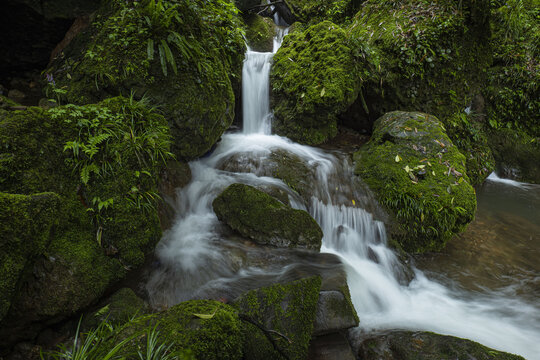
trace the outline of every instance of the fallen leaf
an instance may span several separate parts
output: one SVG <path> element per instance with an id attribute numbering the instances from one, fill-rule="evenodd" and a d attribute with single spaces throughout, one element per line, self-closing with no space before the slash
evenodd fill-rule
<path id="1" fill-rule="evenodd" d="M 320 96 L 323 97 L 325 93 L 325 89 L 324 87 L 321 91 Z"/>
<path id="2" fill-rule="evenodd" d="M 217 310 L 217 307 L 212 314 L 205 314 L 193 313 L 193 315 L 199 318 L 204 319 L 209 319 L 213 318 Z"/>
<path id="3" fill-rule="evenodd" d="M 395 160 L 395 162 L 399 162 L 403 159 L 398 155 L 396 155 Z"/>

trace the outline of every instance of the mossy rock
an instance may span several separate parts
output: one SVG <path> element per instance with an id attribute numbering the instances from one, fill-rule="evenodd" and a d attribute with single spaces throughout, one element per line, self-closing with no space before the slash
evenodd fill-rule
<path id="1" fill-rule="evenodd" d="M 238 298 L 234 303 L 242 315 L 262 326 L 266 329 L 276 331 L 288 338 L 290 342 L 283 337 L 274 337 L 277 346 L 288 355 L 289 359 L 294 360 L 306 359 L 313 328 L 321 284 L 321 277 L 312 277 L 285 284 L 278 284 L 249 291 Z M 244 337 L 244 358 L 251 359 L 277 359 L 281 357 L 259 328 L 245 321 L 243 333 Z"/>
<path id="2" fill-rule="evenodd" d="M 273 39 L 276 31 L 274 22 L 269 18 L 263 17 L 257 14 L 250 14 L 244 19 L 247 26 L 246 34 L 246 38 L 248 45 L 252 50 L 260 52 L 272 52 L 273 48 Z"/>
<path id="3" fill-rule="evenodd" d="M 16 292 L 19 281 L 27 266 L 31 264 L 47 247 L 51 239 L 51 233 L 58 222 L 60 198 L 56 193 L 44 193 L 27 196 L 23 195 L 0 193 L 0 239 L 0 292 L 0 322 L 8 311 L 11 304 L 11 299 Z"/>
<path id="4" fill-rule="evenodd" d="M 329 21 L 324 21 L 310 27 L 303 32 L 295 32 L 285 37 L 282 45 L 274 57 L 274 64 L 271 71 L 274 115 L 273 129 L 276 133 L 290 138 L 298 142 L 313 145 L 323 143 L 337 134 L 337 115 L 345 111 L 356 99 L 361 84 L 358 80 L 358 73 L 352 51 L 348 44 L 346 31 Z"/>
<path id="5" fill-rule="evenodd" d="M 18 336 L 33 337 L 40 327 L 72 315 L 97 301 L 111 285 L 124 277 L 129 269 L 142 265 L 146 254 L 151 251 L 161 236 L 157 211 L 151 206 L 146 208 L 138 207 L 136 202 L 142 200 L 136 194 L 140 191 L 145 194 L 156 194 L 158 167 L 147 158 L 149 152 L 135 154 L 125 150 L 129 143 L 117 131 L 125 125 L 131 126 L 134 134 L 143 135 L 146 129 L 152 129 L 152 141 L 167 141 L 168 128 L 163 116 L 153 113 L 141 104 L 122 98 L 113 98 L 96 105 L 76 106 L 61 106 L 53 109 L 29 108 L 25 111 L 0 111 L 0 140 L 3 146 L 0 152 L 0 189 L 25 199 L 32 199 L 42 192 L 54 192 L 58 200 L 58 211 L 37 212 L 31 221 L 36 224 L 54 224 L 54 229 L 44 245 L 36 246 L 27 254 L 25 270 L 18 280 L 17 290 L 12 297 L 12 305 L 0 338 L 7 343 L 18 340 Z M 91 146 L 90 134 L 97 132 L 101 125 L 116 135 L 98 141 L 93 158 L 97 169 L 105 169 L 97 174 L 93 171 L 89 173 L 86 182 L 82 179 L 81 167 L 67 144 L 75 142 L 81 143 L 80 151 Z M 12 229 L 14 237 L 22 239 L 32 230 L 32 226 L 22 226 Z M 12 211 L 22 214 L 28 209 L 22 199 Z M 110 199 L 103 209 L 97 199 Z M 83 126 L 88 119 L 92 119 L 91 131 Z M 16 331 L 25 328 L 32 324 L 27 333 Z M 49 231 L 45 228 L 40 236 L 46 237 Z M 147 142 L 144 149 L 149 150 L 154 147 Z M 26 252 L 22 243 L 19 251 Z"/>
<path id="6" fill-rule="evenodd" d="M 453 235 L 463 230 L 468 223 L 472 221 L 476 208 L 476 199 L 475 192 L 466 173 L 465 158 L 447 136 L 442 125 L 436 117 L 424 113 L 396 111 L 386 114 L 376 121 L 373 135 L 370 141 L 354 155 L 356 164 L 355 173 L 361 177 L 376 194 L 378 200 L 394 215 L 398 225 L 391 228 L 391 235 L 405 250 L 413 253 L 440 250 Z"/>
<path id="7" fill-rule="evenodd" d="M 127 343 L 121 352 L 124 356 L 135 353 L 138 349 L 146 349 L 146 329 L 156 328 L 160 335 L 160 341 L 167 345 L 171 345 L 170 352 L 176 355 L 181 359 L 216 360 L 220 359 L 229 360 L 242 360 L 242 324 L 238 316 L 237 310 L 231 306 L 223 303 L 211 300 L 190 300 L 176 305 L 161 313 L 141 316 L 129 322 L 119 329 L 103 347 L 108 349 L 129 336 L 134 336 L 134 339 Z"/>
<path id="8" fill-rule="evenodd" d="M 164 1 L 153 7 L 150 2 L 129 2 L 115 0 L 103 4 L 90 27 L 73 40 L 47 71 L 55 80 L 55 87 L 61 89 L 60 98 L 70 103 L 81 104 L 93 103 L 112 96 L 133 94 L 137 98 L 145 97 L 164 114 L 168 121 L 174 140 L 172 149 L 179 159 L 192 159 L 202 155 L 210 149 L 234 120 L 235 96 L 233 90 L 239 82 L 245 45 L 240 31 L 241 25 L 236 8 L 231 1 L 207 1 L 199 0 L 187 2 Z M 52 82 L 48 90 L 53 90 Z"/>
<path id="9" fill-rule="evenodd" d="M 149 308 L 145 301 L 136 295 L 132 289 L 128 288 L 123 288 L 117 291 L 104 301 L 100 303 L 100 307 L 95 311 L 87 316 L 84 320 L 83 328 L 89 329 L 99 327 L 99 323 L 105 321 L 115 326 L 122 325 L 134 318 L 142 315 L 148 312 Z"/>
<path id="10" fill-rule="evenodd" d="M 315 221 L 306 211 L 293 209 L 267 194 L 251 186 L 242 184 L 232 184 L 221 193 L 213 202 L 213 208 L 219 219 L 241 234 L 252 239 L 259 244 L 293 248 L 304 248 L 319 251 L 323 234 L 319 226 Z"/>
<path id="11" fill-rule="evenodd" d="M 525 360 L 520 356 L 492 349 L 470 340 L 427 332 L 394 331 L 387 334 L 368 338 L 363 340 L 360 345 L 358 355 L 361 359 L 372 360 L 384 358 L 386 360 L 466 360 L 470 359 L 485 360 Z"/>

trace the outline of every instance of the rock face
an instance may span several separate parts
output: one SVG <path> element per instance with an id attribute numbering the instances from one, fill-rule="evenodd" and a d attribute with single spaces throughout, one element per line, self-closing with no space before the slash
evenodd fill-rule
<path id="1" fill-rule="evenodd" d="M 464 339 L 427 332 L 394 331 L 385 335 L 374 336 L 366 339 L 358 339 L 358 358 L 364 360 L 411 360 L 415 359 L 430 360 L 466 360 L 470 359 L 487 360 L 525 360 L 520 356 L 494 350 L 472 341 Z"/>
<path id="2" fill-rule="evenodd" d="M 372 138 L 362 149 L 355 153 L 356 166 L 355 171 L 375 192 L 379 202 L 394 214 L 399 226 L 391 228 L 392 237 L 397 240 L 406 251 L 413 252 L 440 250 L 452 236 L 461 231 L 473 219 L 476 206 L 475 192 L 465 171 L 465 158 L 451 142 L 437 118 L 423 113 L 395 111 L 384 115 L 376 121 Z"/>
<path id="3" fill-rule="evenodd" d="M 356 99 L 360 85 L 352 51 L 348 44 L 346 31 L 329 21 L 324 21 L 310 27 L 303 32 L 297 31 L 290 34 L 285 38 L 282 45 L 274 57 L 274 64 L 271 71 L 271 80 L 273 95 L 274 120 L 273 129 L 276 133 L 286 136 L 298 142 L 309 144 L 320 144 L 337 135 L 337 115 L 346 110 Z"/>
<path id="4" fill-rule="evenodd" d="M 129 269 L 139 266 L 144 262 L 145 256 L 155 245 L 161 236 L 156 204 L 146 197 L 157 193 L 157 176 L 160 166 L 150 156 L 166 155 L 171 140 L 165 120 L 161 115 L 153 113 L 140 103 L 121 98 L 113 98 L 96 105 L 58 107 L 46 111 L 40 108 L 30 108 L 24 111 L 0 111 L 0 141 L 3 145 L 0 151 L 0 179 L 1 197 L 7 206 L 1 216 L 8 216 L 15 219 L 2 222 L 3 248 L 10 250 L 3 264 L 14 263 L 13 267 L 2 290 L 2 326 L 0 346 L 16 341 L 18 336 L 32 338 L 41 326 L 61 320 L 72 315 L 96 301 L 108 287 L 125 276 Z M 148 139 L 146 143 L 130 142 L 125 136 L 131 133 L 140 135 L 139 139 Z M 146 152 L 138 152 L 137 146 L 142 146 Z M 17 252 L 11 247 L 19 243 Z"/>
<path id="5" fill-rule="evenodd" d="M 241 234 L 252 239 L 259 244 L 293 248 L 302 248 L 314 250 L 319 250 L 321 245 L 322 231 L 313 218 L 306 211 L 293 209 L 267 194 L 248 185 L 240 184 L 233 184 L 223 191 L 213 202 L 213 208 L 219 219 Z"/>
<path id="6" fill-rule="evenodd" d="M 285 285 L 275 285 L 250 291 L 235 300 L 235 306 L 240 309 L 240 313 L 252 321 L 262 325 L 265 329 L 276 331 L 288 338 L 290 342 L 283 337 L 277 337 L 272 334 L 278 347 L 292 360 L 306 359 L 314 322 L 321 280 L 318 276 L 293 282 Z M 244 359 L 278 359 L 280 355 L 257 326 L 247 323 L 244 329 Z"/>
<path id="7" fill-rule="evenodd" d="M 235 105 L 234 89 L 240 76 L 244 47 L 244 41 L 239 30 L 241 26 L 236 7 L 228 1 L 221 1 L 216 5 L 200 0 L 192 2 L 160 2 L 158 6 L 153 2 L 128 2 L 116 0 L 105 3 L 88 29 L 75 38 L 57 58 L 47 72 L 55 82 L 54 86 L 67 89 L 60 99 L 70 103 L 81 104 L 94 103 L 110 96 L 133 94 L 136 99 L 145 96 L 150 103 L 159 108 L 169 122 L 174 141 L 172 149 L 179 159 L 192 159 L 202 155 L 210 149 L 233 121 Z M 182 14 L 181 19 L 174 14 Z"/>

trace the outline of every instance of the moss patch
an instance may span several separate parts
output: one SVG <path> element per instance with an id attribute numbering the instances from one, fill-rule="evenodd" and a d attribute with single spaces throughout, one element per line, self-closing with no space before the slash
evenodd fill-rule
<path id="1" fill-rule="evenodd" d="M 213 202 L 213 207 L 219 219 L 228 224 L 231 228 L 261 244 L 293 248 L 294 247 L 319 250 L 323 234 L 319 226 L 315 221 L 306 211 L 293 209 L 256 188 L 242 184 L 233 184 L 223 191 Z"/>
<path id="2" fill-rule="evenodd" d="M 473 219 L 476 208 L 475 192 L 465 171 L 465 158 L 452 143 L 446 134 L 440 122 L 433 116 L 421 113 L 392 112 L 385 115 L 376 121 L 373 135 L 369 143 L 355 154 L 356 168 L 355 172 L 374 190 L 380 203 L 387 207 L 396 216 L 399 226 L 391 232 L 406 251 L 417 252 L 440 250 L 453 235 L 461 231 Z"/>
<path id="3" fill-rule="evenodd" d="M 319 144 L 337 135 L 337 115 L 347 109 L 356 99 L 360 85 L 351 48 L 348 46 L 346 33 L 343 29 L 329 21 L 324 21 L 301 32 L 295 32 L 287 36 L 274 58 L 274 64 L 271 71 L 271 80 L 273 95 L 274 118 L 273 130 L 298 142 L 309 144 Z"/>
<path id="4" fill-rule="evenodd" d="M 235 301 L 235 305 L 239 308 L 241 313 L 263 326 L 267 329 L 277 331 L 290 339 L 290 343 L 281 337 L 276 337 L 276 343 L 290 358 L 299 360 L 307 358 L 307 352 L 312 333 L 321 283 L 320 277 L 312 277 L 282 285 L 280 284 L 254 290 L 248 292 Z M 272 345 L 262 333 L 260 329 L 246 322 L 243 332 L 244 336 L 244 357 L 251 359 L 277 359 L 282 356 L 275 351 Z"/>

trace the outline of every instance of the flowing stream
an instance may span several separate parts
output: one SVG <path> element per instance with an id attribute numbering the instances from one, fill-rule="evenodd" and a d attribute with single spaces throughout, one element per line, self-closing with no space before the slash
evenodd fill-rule
<path id="1" fill-rule="evenodd" d="M 178 189 L 177 216 L 174 226 L 166 232 L 157 249 L 159 263 L 150 275 L 146 287 L 154 308 L 168 307 L 186 299 L 199 298 L 232 299 L 248 289 L 294 279 L 309 274 L 323 274 L 344 264 L 353 301 L 361 321 L 358 333 L 389 329 L 405 329 L 426 330 L 472 339 L 490 347 L 519 354 L 531 359 L 540 359 L 540 308 L 536 297 L 521 297 L 512 292 L 513 283 L 503 288 L 483 287 L 471 289 L 459 285 L 459 280 L 446 275 L 427 259 L 421 264 L 425 271 L 413 267 L 413 279 L 407 282 L 407 269 L 387 246 L 385 228 L 375 202 L 354 175 L 348 155 L 296 144 L 285 138 L 270 134 L 272 116 L 269 100 L 269 73 L 273 54 L 277 51 L 286 30 L 279 30 L 272 53 L 247 52 L 243 70 L 243 132 L 225 134 L 215 150 L 207 157 L 191 162 L 192 180 L 185 188 Z M 324 231 L 321 254 L 297 250 L 275 249 L 255 246 L 235 235 L 219 222 L 212 209 L 212 201 L 225 187 L 237 181 L 281 194 L 293 207 L 308 210 Z M 309 195 L 292 192 L 283 181 L 269 176 L 268 168 L 276 151 L 294 155 L 314 172 Z M 540 270 L 532 275 L 540 278 Z M 502 185 L 520 187 L 515 184 Z"/>

